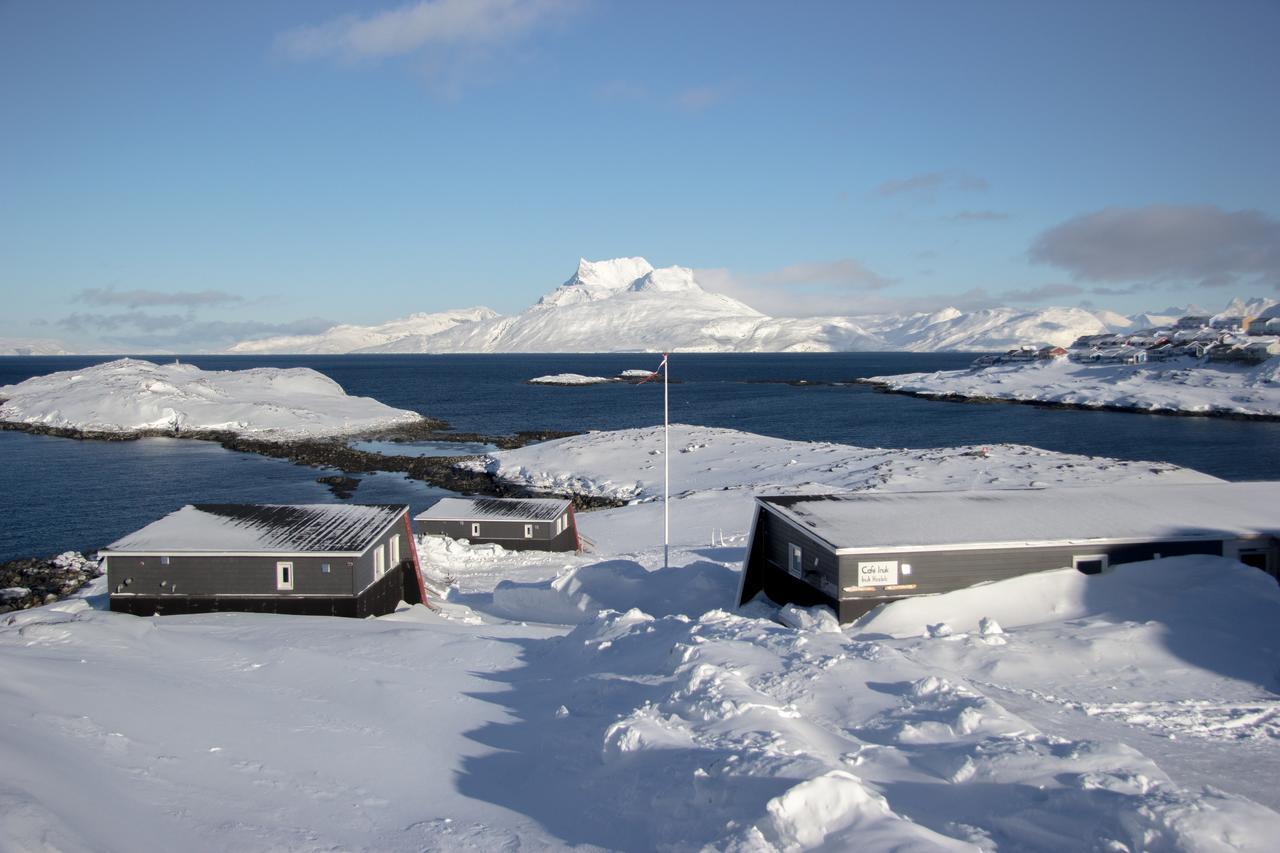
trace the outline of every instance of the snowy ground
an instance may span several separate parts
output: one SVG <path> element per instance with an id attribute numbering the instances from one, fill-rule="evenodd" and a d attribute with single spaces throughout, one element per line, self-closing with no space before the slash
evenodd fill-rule
<path id="1" fill-rule="evenodd" d="M 206 371 L 184 363 L 160 364 L 134 359 L 121 359 L 74 371 L 63 371 L 0 387 L 0 420 L 47 427 L 106 433 L 124 433 L 159 430 L 179 432 L 228 431 L 269 439 L 310 438 L 342 435 L 422 420 L 417 413 L 396 409 L 369 398 L 348 396 L 336 382 L 310 368 L 260 368 L 235 371 Z"/>
<path id="2" fill-rule="evenodd" d="M 641 503 L 577 516 L 595 550 L 584 555 L 517 552 L 435 538 L 421 540 L 430 575 L 456 581 L 437 613 L 420 606 L 367 621 L 233 614 L 143 619 L 98 611 L 76 600 L 0 618 L 0 849 L 175 850 L 668 849 L 782 850 L 825 849 L 1182 850 L 1272 849 L 1280 831 L 1280 697 L 1276 691 L 1280 590 L 1264 574 L 1218 558 L 1182 558 L 1125 566 L 1097 578 L 1063 570 L 887 607 L 842 630 L 824 610 L 731 609 L 753 490 L 836 487 L 912 488 L 1188 479 L 1200 476 L 1163 466 L 1071 457 L 1018 447 L 900 452 L 789 443 L 726 431 L 682 429 L 682 489 L 673 504 L 672 568 L 662 569 L 661 504 L 648 501 L 662 473 L 648 470 L 661 430 L 579 436 L 573 445 L 502 452 L 490 463 L 530 479 L 564 480 L 569 466 L 601 492 L 626 488 Z"/>
<path id="3" fill-rule="evenodd" d="M 1088 407 L 1110 406 L 1152 411 L 1280 416 L 1280 359 L 1272 359 L 1253 367 L 1192 363 L 1189 359 L 1139 365 L 1081 364 L 1063 360 L 994 366 L 974 371 L 946 371 L 871 377 L 861 381 L 880 384 L 891 390 L 928 395 L 956 395 L 967 397 L 1057 403 Z"/>

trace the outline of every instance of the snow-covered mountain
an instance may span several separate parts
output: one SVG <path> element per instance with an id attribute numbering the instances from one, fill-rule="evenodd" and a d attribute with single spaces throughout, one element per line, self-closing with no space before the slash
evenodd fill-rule
<path id="1" fill-rule="evenodd" d="M 497 317 L 496 312 L 484 307 L 464 309 L 433 313 L 418 313 L 375 326 L 339 325 L 319 334 L 280 336 L 241 342 L 229 348 L 228 352 L 243 354 L 270 354 L 277 353 L 322 354 L 358 352 L 373 347 L 408 339 L 422 341 L 460 324 L 473 323 Z M 400 351 L 427 351 L 414 348 Z"/>
<path id="2" fill-rule="evenodd" d="M 1048 308 L 1029 311 L 1009 308 L 994 308 L 965 312 L 951 307 L 932 314 L 915 315 L 904 320 L 890 318 L 872 327 L 887 342 L 885 349 L 927 352 L 944 350 L 981 351 L 1004 350 L 1025 344 L 1066 346 L 1082 335 L 1109 332 L 1109 324 L 1093 313 L 1081 308 Z"/>
<path id="3" fill-rule="evenodd" d="M 1080 336 L 1159 325 L 1156 314 L 1127 317 L 1111 311 L 1056 307 L 1037 309 L 992 308 L 970 311 L 950 307 L 931 313 L 900 315 L 772 318 L 729 296 L 704 290 L 692 269 L 676 266 L 656 269 L 643 258 L 631 257 L 600 261 L 581 260 L 574 274 L 522 313 L 502 317 L 486 308 L 416 315 L 375 326 L 337 326 L 320 335 L 282 337 L 239 343 L 229 351 L 241 353 L 367 353 L 660 351 L 666 349 L 713 352 L 1002 350 L 1022 345 L 1068 345 Z M 1267 300 L 1238 304 L 1242 309 Z"/>
<path id="4" fill-rule="evenodd" d="M 51 339 L 17 338 L 0 337 L 0 356 L 6 355 L 25 356 L 65 355 L 71 353 L 61 341 Z"/>

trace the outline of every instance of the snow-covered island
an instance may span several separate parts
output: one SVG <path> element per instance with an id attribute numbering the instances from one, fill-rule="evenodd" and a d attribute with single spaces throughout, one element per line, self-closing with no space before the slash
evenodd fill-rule
<path id="1" fill-rule="evenodd" d="M 333 380 L 310 368 L 258 368 L 243 370 L 207 371 L 190 364 L 163 364 L 125 358 L 71 371 L 61 371 L 0 388 L 0 422 L 30 430 L 116 437 L 127 435 L 229 433 L 266 440 L 290 440 L 334 437 L 417 423 L 425 419 L 416 412 L 392 408 L 371 398 L 350 396 Z"/>
<path id="2" fill-rule="evenodd" d="M 598 376 L 591 376 L 573 373 L 566 373 L 540 376 L 528 380 L 528 384 L 570 387 L 616 383 L 622 383 L 635 384 L 652 379 L 655 375 L 654 371 L 639 369 L 627 369 L 612 377 Z"/>
<path id="3" fill-rule="evenodd" d="M 1254 366 L 1188 360 L 1131 364 L 1081 363 L 1059 358 L 996 365 L 978 369 L 868 377 L 860 380 L 891 392 L 946 399 L 990 400 L 1149 412 L 1265 418 L 1280 418 L 1280 358 L 1273 358 Z"/>
<path id="4" fill-rule="evenodd" d="M 0 709 L 0 758 L 5 768 L 0 834 L 14 849 L 341 849 L 884 850 L 1266 850 L 1280 837 L 1274 648 L 1280 591 L 1266 574 L 1218 557 L 1172 557 L 1088 577 L 1068 568 L 896 603 L 844 627 L 822 608 L 733 607 L 754 494 L 859 489 L 963 489 L 1005 486 L 1185 482 L 1212 479 L 1174 466 L 1065 455 L 1018 446 L 891 450 L 786 441 L 722 429 L 674 426 L 671 568 L 662 568 L 661 428 L 589 434 L 492 454 L 482 465 L 508 483 L 629 497 L 629 506 L 578 515 L 587 554 L 516 551 L 431 536 L 417 539 L 429 579 L 449 593 L 382 618 L 359 620 L 239 613 L 143 618 L 102 611 L 93 594 L 0 617 L 0 679 L 10 691 Z"/>

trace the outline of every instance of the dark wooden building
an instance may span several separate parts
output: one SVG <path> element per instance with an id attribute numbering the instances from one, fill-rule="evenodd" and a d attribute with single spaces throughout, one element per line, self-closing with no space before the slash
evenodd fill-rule
<path id="1" fill-rule="evenodd" d="M 391 613 L 400 601 L 426 602 L 407 506 L 347 504 L 290 505 L 190 504 L 117 541 L 103 551 L 112 610 L 142 615 L 221 611 L 245 611 L 361 617 Z"/>
<path id="2" fill-rule="evenodd" d="M 417 533 L 424 535 L 441 535 L 456 539 L 465 539 L 473 543 L 496 543 L 513 550 L 572 551 L 581 550 L 572 501 L 560 499 L 444 498 L 414 518 Z"/>
<path id="3" fill-rule="evenodd" d="M 737 598 L 740 605 L 762 592 L 775 602 L 831 606 L 842 622 L 852 621 L 877 605 L 906 597 L 946 592 L 984 582 L 1045 570 L 1072 567 L 1089 574 L 1104 571 L 1112 564 L 1189 554 L 1229 556 L 1276 576 L 1280 565 L 1280 482 L 1215 483 L 1166 483 L 989 491 L 895 492 L 758 497 Z"/>

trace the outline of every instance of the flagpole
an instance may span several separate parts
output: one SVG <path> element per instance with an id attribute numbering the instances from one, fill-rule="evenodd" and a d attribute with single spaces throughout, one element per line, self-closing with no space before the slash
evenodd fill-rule
<path id="1" fill-rule="evenodd" d="M 669 568 L 669 466 L 670 460 L 668 388 L 669 366 L 668 354 L 664 353 L 663 364 L 664 386 L 664 524 L 664 568 Z"/>

